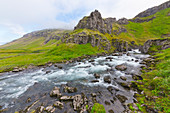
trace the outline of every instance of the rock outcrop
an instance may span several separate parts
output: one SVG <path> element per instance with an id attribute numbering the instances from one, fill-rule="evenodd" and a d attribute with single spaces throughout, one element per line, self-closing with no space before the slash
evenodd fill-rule
<path id="1" fill-rule="evenodd" d="M 129 46 L 127 41 L 125 41 L 117 39 L 112 39 L 112 46 L 116 48 L 116 51 L 121 52 L 125 52 L 129 50 Z"/>
<path id="2" fill-rule="evenodd" d="M 161 10 L 165 9 L 170 7 L 170 1 L 168 1 L 158 6 L 156 6 L 152 8 L 150 8 L 138 14 L 136 17 L 146 17 L 154 14 Z"/>
<path id="3" fill-rule="evenodd" d="M 98 34 L 88 34 L 84 32 L 82 32 L 77 34 L 71 35 L 67 34 L 63 37 L 62 42 L 65 43 L 72 43 L 81 44 L 85 44 L 89 43 L 94 47 L 96 46 L 100 48 L 104 48 L 104 50 L 110 50 L 111 46 L 110 42 L 106 39 L 108 38 L 102 36 Z"/>
<path id="4" fill-rule="evenodd" d="M 138 17 L 133 19 L 128 20 L 132 22 L 139 23 L 148 22 L 156 18 L 155 15 L 154 17 L 145 19 L 142 19 Z"/>
<path id="5" fill-rule="evenodd" d="M 151 47 L 155 46 L 156 48 L 156 49 L 160 50 L 164 50 L 165 49 L 170 48 L 170 39 L 158 39 L 156 40 L 150 40 L 146 41 L 142 47 L 140 47 L 140 51 L 143 53 L 148 53 L 153 52 L 151 49 Z"/>
<path id="6" fill-rule="evenodd" d="M 97 10 L 96 10 L 89 15 L 91 16 L 87 16 L 80 20 L 78 24 L 74 29 L 76 30 L 77 29 L 84 29 L 84 28 L 93 30 L 97 30 L 101 32 L 102 33 L 106 33 L 110 34 L 114 33 L 113 28 L 112 30 L 113 26 L 113 23 L 117 23 L 122 25 L 124 24 L 128 24 L 128 20 L 124 18 L 117 21 L 116 22 L 116 18 L 109 18 L 103 19 L 99 11 Z M 128 30 L 120 30 L 124 28 L 118 28 L 121 29 L 117 31 L 121 32 L 125 32 Z"/>

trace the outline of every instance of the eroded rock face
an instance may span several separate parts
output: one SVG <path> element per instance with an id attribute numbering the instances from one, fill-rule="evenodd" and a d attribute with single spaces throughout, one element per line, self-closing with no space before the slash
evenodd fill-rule
<path id="1" fill-rule="evenodd" d="M 152 8 L 150 8 L 142 12 L 135 17 L 146 17 L 154 14 L 159 11 L 170 7 L 170 1 L 168 1 L 158 6 L 156 6 Z"/>
<path id="2" fill-rule="evenodd" d="M 140 47 L 140 51 L 143 53 L 148 53 L 153 51 L 149 49 L 153 46 L 156 46 L 158 48 L 156 49 L 163 50 L 169 48 L 170 48 L 170 39 L 158 39 L 156 40 L 150 40 L 146 41 L 142 47 Z"/>
<path id="3" fill-rule="evenodd" d="M 127 52 L 129 48 L 128 43 L 129 42 L 117 39 L 112 39 L 112 46 L 116 48 L 116 51 L 121 52 Z"/>
<path id="4" fill-rule="evenodd" d="M 110 50 L 111 46 L 110 42 L 106 39 L 108 38 L 102 36 L 98 34 L 93 34 L 89 35 L 84 32 L 80 32 L 82 33 L 75 34 L 70 36 L 71 35 L 65 35 L 62 40 L 63 43 L 72 43 L 81 44 L 85 44 L 89 43 L 94 47 L 96 46 L 100 48 L 104 48 L 106 50 Z"/>

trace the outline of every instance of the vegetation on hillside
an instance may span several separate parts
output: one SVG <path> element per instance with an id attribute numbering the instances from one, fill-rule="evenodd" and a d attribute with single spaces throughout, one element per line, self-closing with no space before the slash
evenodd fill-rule
<path id="1" fill-rule="evenodd" d="M 155 66 L 153 65 L 152 65 L 148 68 L 152 71 L 144 71 L 142 75 L 143 79 L 142 81 L 138 81 L 145 83 L 142 85 L 138 85 L 139 89 L 144 91 L 144 93 L 140 95 L 137 95 L 138 105 L 141 111 L 146 112 L 146 108 L 145 105 L 146 105 L 151 109 L 153 108 L 159 110 L 160 112 L 164 112 L 169 113 L 170 111 L 170 74 L 170 48 L 168 49 L 160 51 L 162 52 L 157 52 L 156 55 L 153 56 L 156 57 L 155 62 L 157 62 Z M 132 106 L 130 108 L 134 110 Z"/>
<path id="2" fill-rule="evenodd" d="M 60 62 L 64 61 L 69 60 L 72 58 L 76 58 L 85 55 L 90 55 L 105 52 L 105 51 L 101 49 L 99 51 L 98 47 L 93 47 L 89 44 L 82 45 L 67 43 L 69 44 L 61 44 L 50 49 L 51 50 L 43 49 L 43 47 L 40 51 L 38 47 L 38 50 L 31 51 L 27 50 L 10 50 L 6 49 L 0 50 L 0 72 L 9 71 L 13 69 L 15 67 L 28 67 L 29 65 L 33 65 L 37 66 L 39 65 L 43 65 L 49 62 Z"/>

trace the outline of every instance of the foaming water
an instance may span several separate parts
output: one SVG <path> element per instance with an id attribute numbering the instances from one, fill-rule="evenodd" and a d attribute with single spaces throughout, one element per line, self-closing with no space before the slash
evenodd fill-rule
<path id="1" fill-rule="evenodd" d="M 146 55 L 142 55 L 138 50 L 134 50 L 130 52 L 131 56 L 127 56 L 126 54 L 121 55 L 123 56 L 103 56 L 96 58 L 94 58 L 94 62 L 89 61 L 87 60 L 84 62 L 77 62 L 70 64 L 66 65 L 63 65 L 64 69 L 59 69 L 56 67 L 48 67 L 48 69 L 40 69 L 33 71 L 27 72 L 29 71 L 25 71 L 17 73 L 7 73 L 1 76 L 0 77 L 0 101 L 4 103 L 0 103 L 0 105 L 4 106 L 5 107 L 10 107 L 7 105 L 11 104 L 12 100 L 17 98 L 27 91 L 29 87 L 35 85 L 33 84 L 38 83 L 40 82 L 44 84 L 46 84 L 49 82 L 55 85 L 58 85 L 65 84 L 70 81 L 75 82 L 76 82 L 93 87 L 94 86 L 103 86 L 105 87 L 112 86 L 116 88 L 119 88 L 116 83 L 109 84 L 104 82 L 103 77 L 110 75 L 112 79 L 116 77 L 122 76 L 126 76 L 125 72 L 119 71 L 115 69 L 116 64 L 117 65 L 124 64 L 130 67 L 131 67 L 131 72 L 136 71 L 135 69 L 136 69 L 141 66 L 140 65 L 139 63 L 142 59 L 141 58 L 149 57 Z M 102 76 L 101 77 L 97 83 L 90 83 L 92 82 L 90 81 L 95 79 L 93 75 L 94 73 L 98 73 Z M 112 59 L 113 60 L 106 59 L 107 57 L 111 57 Z M 48 72 L 47 74 L 45 70 L 50 70 L 49 74 Z M 112 73 L 109 71 L 107 70 L 110 70 L 114 72 Z M 135 60 L 139 60 L 136 63 Z"/>

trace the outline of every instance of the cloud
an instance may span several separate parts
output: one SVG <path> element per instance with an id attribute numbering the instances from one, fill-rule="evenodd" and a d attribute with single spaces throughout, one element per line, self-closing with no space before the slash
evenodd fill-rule
<path id="1" fill-rule="evenodd" d="M 8 41 L 11 41 L 11 39 L 15 39 L 20 37 L 25 33 L 27 33 L 36 30 L 51 28 L 59 28 L 70 29 L 74 27 L 83 16 L 89 15 L 90 12 L 96 9 L 98 9 L 102 14 L 103 18 L 109 17 L 113 17 L 120 18 L 124 17 L 131 18 L 135 16 L 142 11 L 146 10 L 146 9 L 162 3 L 168 0 L 73 0 L 19 0 L 0 0 L 0 16 L 1 14 L 0 23 L 0 40 L 7 40 L 7 38 L 3 38 L 5 37 L 9 37 Z"/>

